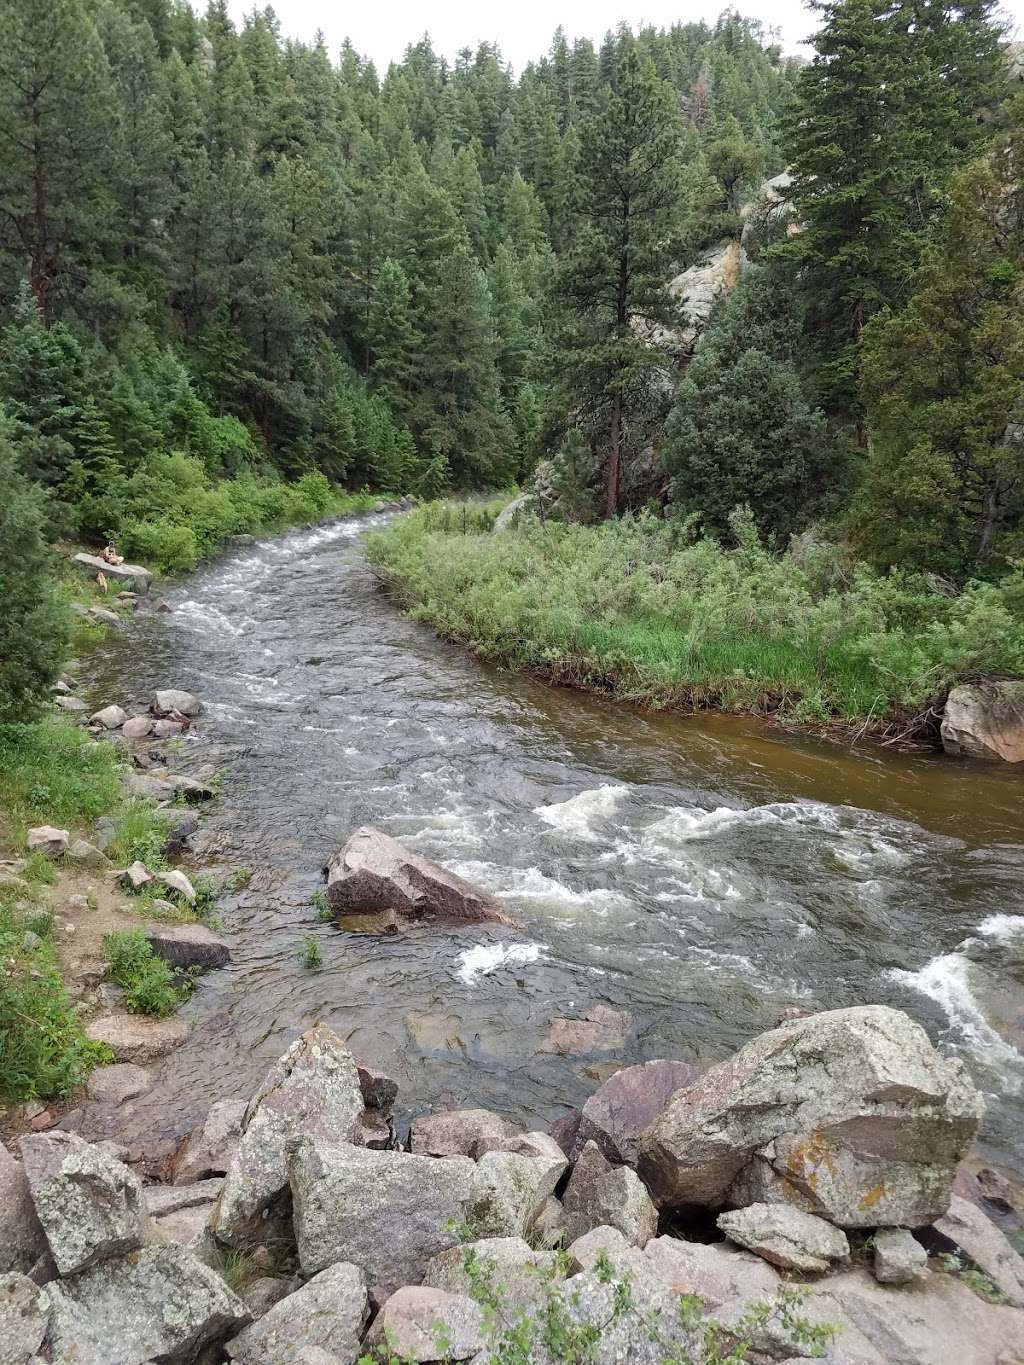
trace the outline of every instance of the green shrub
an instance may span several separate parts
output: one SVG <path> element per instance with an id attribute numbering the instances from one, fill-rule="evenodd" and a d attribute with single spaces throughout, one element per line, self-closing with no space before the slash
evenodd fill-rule
<path id="1" fill-rule="evenodd" d="M 43 539 L 44 495 L 39 488 L 28 483 L 19 472 L 5 417 L 0 422 L 0 621 L 0 724 L 31 721 L 48 700 L 50 687 L 59 672 L 64 657 L 69 629 L 69 617 L 58 598 L 50 572 L 49 552 Z"/>
<path id="2" fill-rule="evenodd" d="M 178 982 L 167 963 L 155 955 L 142 929 L 115 932 L 104 936 L 103 945 L 107 968 L 107 977 L 125 989 L 125 1002 L 130 1010 L 162 1017 L 169 1015 L 191 994 L 192 984 L 189 980 Z"/>
<path id="3" fill-rule="evenodd" d="M 308 969 L 319 969 L 322 964 L 322 954 L 319 942 L 314 935 L 310 934 L 303 937 L 303 965 Z"/>

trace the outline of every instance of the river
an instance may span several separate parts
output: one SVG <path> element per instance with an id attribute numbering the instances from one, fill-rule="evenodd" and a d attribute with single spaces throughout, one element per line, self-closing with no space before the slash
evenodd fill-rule
<path id="1" fill-rule="evenodd" d="M 373 516 L 295 533 L 236 552 L 165 587 L 172 614 L 144 613 L 91 650 L 83 666 L 90 700 L 144 706 L 155 686 L 185 687 L 205 699 L 206 713 L 172 766 L 214 761 L 224 775 L 193 865 L 220 875 L 249 866 L 250 884 L 218 905 L 233 952 L 231 967 L 205 977 L 188 1011 L 195 1021 L 188 1043 L 158 1067 L 154 1089 L 130 1111 L 134 1133 L 183 1134 L 217 1098 L 248 1095 L 272 1060 L 309 1024 L 323 1018 L 347 1040 L 358 1058 L 397 1077 L 406 1116 L 435 1103 L 479 1104 L 538 1127 L 584 1099 L 616 1063 L 666 1056 L 709 1064 L 777 1022 L 782 1010 L 884 1002 L 910 1011 L 944 1050 L 962 1056 L 988 1099 L 983 1151 L 1004 1165 L 1024 1166 L 1024 805 L 1020 773 L 861 746 L 854 752 L 731 717 L 652 714 L 491 669 L 402 616 L 378 587 L 361 554 L 362 535 L 385 521 Z M 319 921 L 310 902 L 326 859 L 354 827 L 370 822 L 498 895 L 522 930 L 420 924 L 392 937 L 349 933 Z M 599 1004 L 630 1016 L 613 1056 L 564 1056 L 542 1051 L 552 1016 L 579 1016 Z M 302 938 L 318 937 L 323 968 L 303 967 Z"/>

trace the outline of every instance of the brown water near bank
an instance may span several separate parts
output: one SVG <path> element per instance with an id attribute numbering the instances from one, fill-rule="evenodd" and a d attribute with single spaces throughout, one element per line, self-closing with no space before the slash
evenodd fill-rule
<path id="1" fill-rule="evenodd" d="M 172 616 L 140 616 L 127 633 L 111 635 L 86 661 L 91 701 L 143 701 L 154 685 L 187 687 L 209 704 L 183 757 L 221 763 L 225 788 L 209 818 L 201 867 L 254 869 L 248 888 L 220 904 L 235 956 L 230 968 L 206 978 L 190 1009 L 196 1021 L 189 1043 L 159 1068 L 155 1089 L 117 1120 L 135 1139 L 183 1132 L 217 1097 L 246 1095 L 287 1044 L 315 1019 L 325 1018 L 364 1060 L 396 1075 L 409 1108 L 465 1099 L 537 1125 L 579 1102 L 614 1063 L 665 1055 L 709 1063 L 775 1023 L 785 1007 L 827 1008 L 878 1000 L 910 1010 L 942 1047 L 962 1056 L 990 1100 L 985 1140 L 1003 1161 L 1012 1161 L 1024 1123 L 1024 789 L 1020 773 L 868 747 L 850 751 L 726 716 L 655 714 L 483 666 L 400 615 L 365 569 L 358 540 L 374 517 L 286 537 L 239 553 L 171 585 Z M 523 931 L 417 926 L 390 939 L 348 934 L 318 922 L 310 903 L 322 864 L 351 828 L 373 823 L 496 893 Z M 625 1043 L 610 1056 L 564 1057 L 541 1051 L 552 1015 L 578 1016 L 598 1002 L 629 1015 Z M 313 973 L 301 966 L 302 937 L 319 937 L 325 966 Z"/>

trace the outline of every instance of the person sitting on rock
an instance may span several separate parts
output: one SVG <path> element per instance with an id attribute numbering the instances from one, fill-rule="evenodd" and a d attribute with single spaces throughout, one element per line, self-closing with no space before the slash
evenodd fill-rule
<path id="1" fill-rule="evenodd" d="M 101 552 L 99 557 L 107 563 L 115 566 L 124 563 L 123 557 L 118 554 L 115 547 L 112 543 L 108 543 Z"/>

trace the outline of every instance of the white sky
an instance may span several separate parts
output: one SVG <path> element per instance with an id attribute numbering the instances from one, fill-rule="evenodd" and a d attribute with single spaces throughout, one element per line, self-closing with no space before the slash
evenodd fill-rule
<path id="1" fill-rule="evenodd" d="M 646 21 L 662 28 L 676 22 L 713 21 L 727 5 L 725 0 L 557 0 L 521 0 L 490 6 L 465 0 L 366 0 L 352 6 L 331 0 L 271 0 L 286 35 L 308 41 L 321 28 L 333 57 L 347 35 L 359 53 L 371 57 L 382 74 L 391 60 L 399 59 L 407 46 L 429 31 L 436 51 L 452 60 L 461 47 L 474 47 L 478 41 L 497 41 L 506 60 L 511 61 L 517 73 L 527 61 L 545 52 L 559 22 L 569 37 L 589 37 L 597 42 L 623 18 L 634 27 Z M 815 27 L 814 17 L 799 0 L 734 0 L 735 9 L 780 30 L 785 51 L 795 52 Z M 1024 30 L 1024 0 L 1003 0 L 1003 8 L 1013 28 Z M 229 7 L 237 22 L 254 9 L 254 0 L 230 0 Z M 259 0 L 262 9 L 268 0 Z"/>

